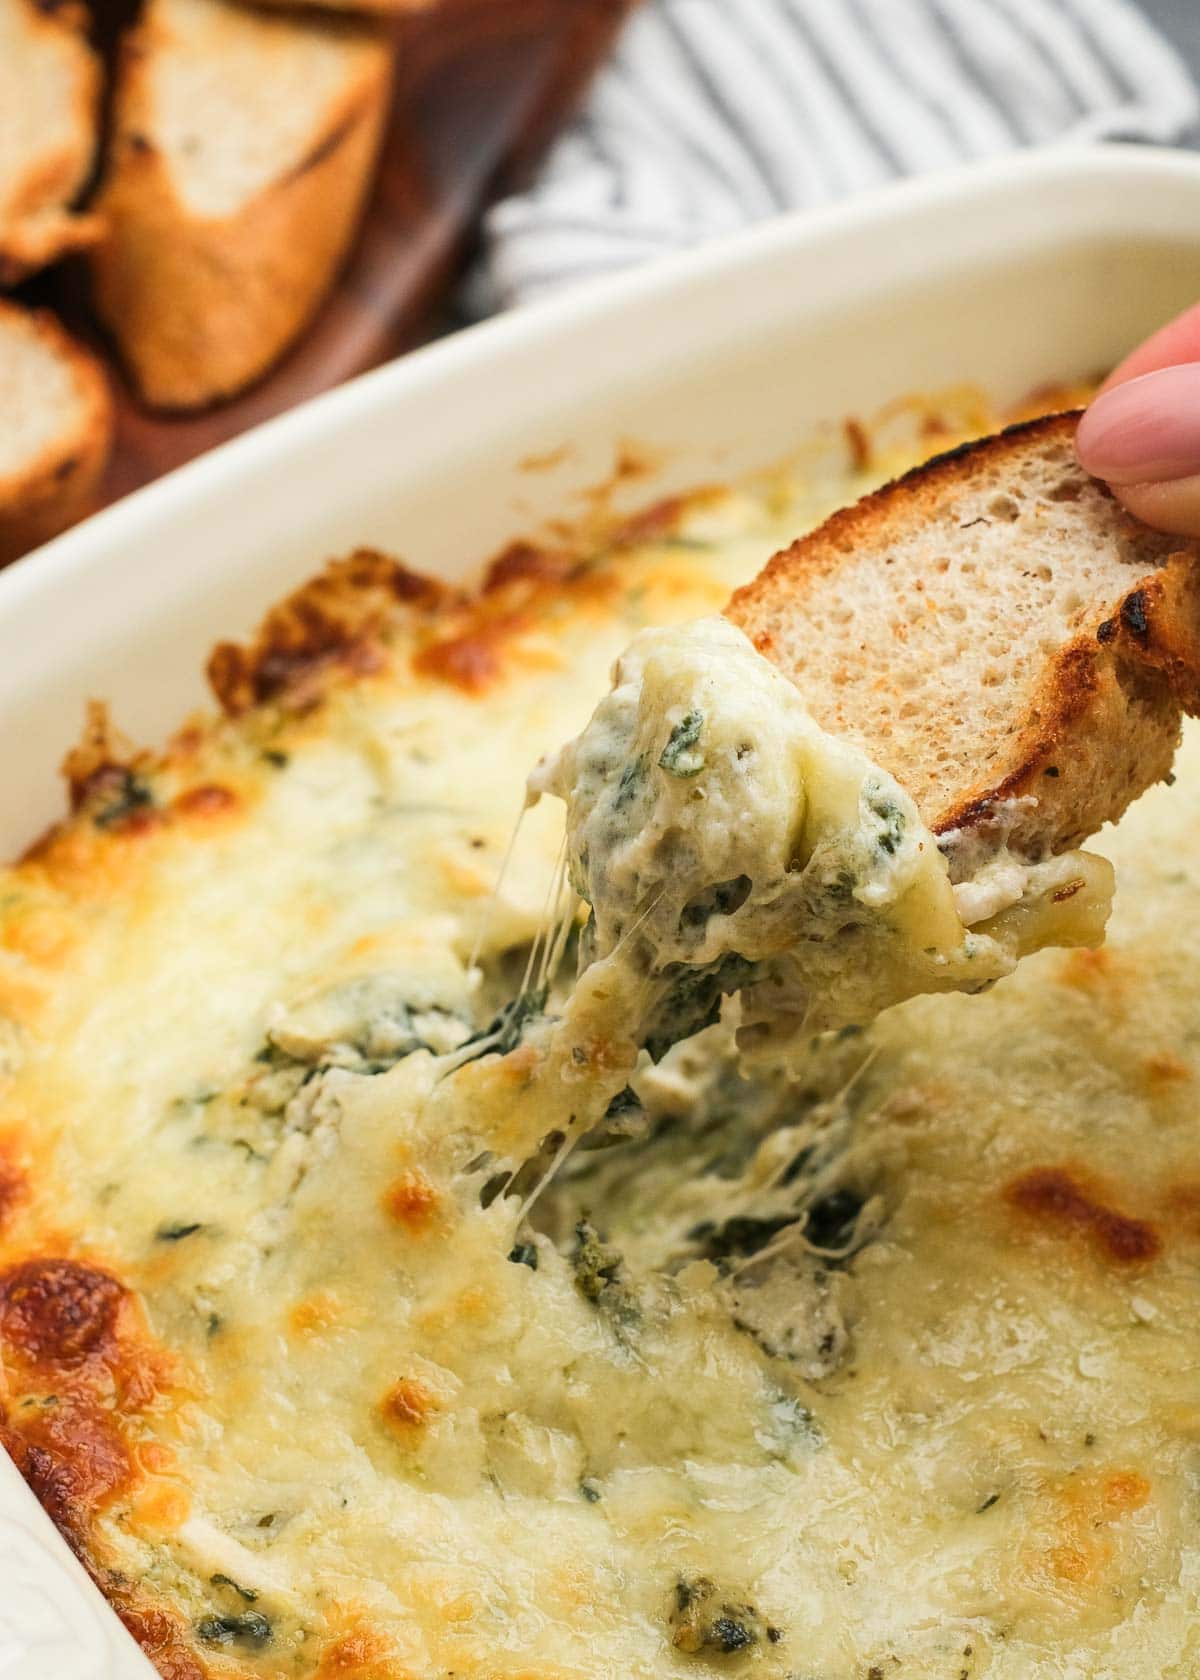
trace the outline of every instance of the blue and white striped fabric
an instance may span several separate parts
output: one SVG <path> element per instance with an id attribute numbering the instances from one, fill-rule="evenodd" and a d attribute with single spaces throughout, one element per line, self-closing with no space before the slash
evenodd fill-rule
<path id="1" fill-rule="evenodd" d="M 788 209 L 818 206 L 896 178 L 1020 147 L 1070 139 L 1180 140 L 1200 119 L 1196 88 L 1180 57 L 1129 0 L 642 0 L 574 126 L 557 142 L 532 189 L 494 205 L 486 221 L 484 262 L 476 278 L 474 305 L 485 310 L 534 298 L 581 277 L 616 269 Z"/>

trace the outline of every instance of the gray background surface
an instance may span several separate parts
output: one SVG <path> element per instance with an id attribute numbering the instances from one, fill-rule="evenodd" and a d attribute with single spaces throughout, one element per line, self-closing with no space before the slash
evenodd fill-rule
<path id="1" fill-rule="evenodd" d="M 1173 40 L 1196 74 L 1200 76 L 1200 0 L 1141 0 L 1142 8 Z"/>

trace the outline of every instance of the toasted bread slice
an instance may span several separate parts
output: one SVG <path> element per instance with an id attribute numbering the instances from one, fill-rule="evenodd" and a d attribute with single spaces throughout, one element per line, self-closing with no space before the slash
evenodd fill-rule
<path id="1" fill-rule="evenodd" d="M 1078 414 L 1063 414 L 1022 424 L 934 459 L 833 517 L 775 559 L 729 603 L 727 614 L 802 690 L 818 723 L 856 742 L 905 786 L 935 834 L 1003 822 L 1012 844 L 1033 857 L 1074 847 L 1170 771 L 1183 713 L 1200 709 L 1200 544 L 1156 533 L 1135 520 L 1075 462 L 1073 443 Z"/>
<path id="2" fill-rule="evenodd" d="M 373 170 L 389 96 L 393 49 L 388 35 L 374 25 L 323 16 L 271 15 L 215 0 L 150 0 L 142 22 L 126 43 L 118 73 L 111 159 L 101 198 L 109 231 L 92 256 L 97 302 L 142 396 L 155 407 L 190 410 L 234 394 L 268 369 L 298 334 L 326 295 L 355 232 Z"/>
<path id="3" fill-rule="evenodd" d="M 33 311 L 6 301 L 0 303 L 0 411 L 6 419 L 0 430 L 0 563 L 5 563 L 61 531 L 86 513 L 111 450 L 113 426 L 112 404 L 106 378 L 98 360 L 75 342 L 48 311 Z"/>
<path id="4" fill-rule="evenodd" d="M 32 0 L 0 0 L 0 284 L 9 285 L 67 252 L 91 244 L 100 233 L 99 217 L 75 212 L 71 207 L 90 177 L 96 147 L 100 75 L 99 64 L 86 39 L 82 6 L 39 6 Z"/>

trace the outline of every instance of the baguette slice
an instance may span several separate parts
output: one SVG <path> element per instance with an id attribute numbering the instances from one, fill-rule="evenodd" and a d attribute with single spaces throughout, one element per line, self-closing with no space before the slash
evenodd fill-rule
<path id="1" fill-rule="evenodd" d="M 5 563 L 58 533 L 86 513 L 110 452 L 113 428 L 112 404 L 106 379 L 98 360 L 74 341 L 49 312 L 28 310 L 10 302 L 0 302 L 0 411 L 6 419 L 0 430 L 0 563 Z"/>
<path id="2" fill-rule="evenodd" d="M 66 253 L 94 242 L 102 224 L 97 216 L 73 212 L 71 206 L 89 179 L 96 147 L 100 77 L 99 63 L 86 40 L 83 8 L 70 5 L 40 7 L 31 0 L 0 0 L 0 285 L 9 285 Z"/>
<path id="3" fill-rule="evenodd" d="M 373 170 L 389 98 L 393 50 L 388 36 L 372 25 L 321 16 L 269 15 L 214 0 L 150 0 L 141 24 L 125 44 L 117 79 L 111 159 L 101 198 L 109 232 L 93 254 L 96 300 L 141 394 L 153 406 L 179 410 L 204 406 L 239 391 L 268 369 L 301 331 L 328 292 L 357 227 Z"/>
<path id="4" fill-rule="evenodd" d="M 727 614 L 802 690 L 817 722 L 857 743 L 911 793 L 927 825 L 939 835 L 1003 828 L 1011 846 L 1034 858 L 1072 848 L 1122 812 L 1142 790 L 1169 774 L 1183 713 L 1200 710 L 1200 544 L 1152 532 L 1129 515 L 1074 459 L 1075 413 L 1024 423 L 936 458 L 836 515 L 776 558 L 728 604 Z"/>

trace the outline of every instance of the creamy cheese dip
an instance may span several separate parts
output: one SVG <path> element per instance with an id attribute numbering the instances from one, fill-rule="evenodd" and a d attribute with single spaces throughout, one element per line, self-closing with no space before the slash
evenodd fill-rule
<path id="1" fill-rule="evenodd" d="M 461 653 L 461 618 L 384 617 L 385 636 L 312 674 L 313 686 L 183 730 L 169 751 L 105 778 L 57 836 L 0 876 L 0 1333 L 5 1438 L 43 1500 L 173 1680 L 1190 1680 L 1200 1673 L 1200 1169 L 1200 1004 L 1194 932 L 1200 913 L 1200 732 L 1188 729 L 1174 787 L 1152 789 L 1101 843 L 1121 882 L 1105 948 L 1035 952 L 986 994 L 913 996 L 874 1019 L 792 1042 L 796 1022 L 845 1019 L 866 1005 L 850 957 L 868 942 L 904 987 L 962 971 L 968 935 L 994 944 L 996 967 L 1057 930 L 1001 835 L 937 861 L 901 793 L 812 732 L 789 693 L 724 638 L 719 661 L 669 636 L 621 654 L 638 632 L 709 616 L 787 540 L 871 485 L 834 436 L 778 480 L 714 492 L 621 536 L 545 587 L 492 592 L 480 687 L 429 674 L 430 637 Z M 553 774 L 573 800 L 566 848 L 597 913 L 582 968 L 543 936 L 565 842 L 558 798 L 532 809 L 495 893 L 529 765 L 579 731 L 584 740 Z M 734 954 L 751 966 L 749 998 L 651 1059 L 638 1040 L 696 1026 L 695 1006 L 664 1015 L 669 989 Z M 646 753 L 641 828 L 623 830 L 613 807 L 622 765 Z M 744 876 L 750 892 L 683 923 L 698 893 Z M 855 881 L 831 908 L 820 858 L 848 859 Z M 975 401 L 942 435 L 992 428 L 998 418 Z M 616 659 L 624 674 L 589 742 L 588 721 Z M 733 1036 L 767 1020 L 769 1055 L 747 1056 Z"/>
<path id="2" fill-rule="evenodd" d="M 924 992 L 981 991 L 1011 971 L 1020 958 L 1047 945 L 1096 945 L 1111 905 L 1112 868 L 1100 857 L 1077 851 L 1034 864 L 1020 861 L 1000 845 L 949 848 L 973 872 L 953 886 L 946 857 L 903 788 L 856 749 L 815 725 L 797 688 L 722 617 L 642 632 L 616 663 L 612 687 L 579 737 L 541 763 L 529 781 L 531 800 L 551 791 L 566 803 L 569 879 L 591 911 L 579 951 L 582 969 L 602 963 L 617 976 L 609 990 L 627 1016 L 623 1028 L 658 1058 L 669 1045 L 715 1020 L 723 994 L 740 994 L 739 1044 L 745 1049 L 803 1047 L 815 1032 L 867 1021 L 898 1002 Z"/>

